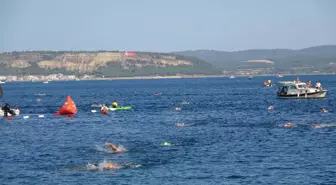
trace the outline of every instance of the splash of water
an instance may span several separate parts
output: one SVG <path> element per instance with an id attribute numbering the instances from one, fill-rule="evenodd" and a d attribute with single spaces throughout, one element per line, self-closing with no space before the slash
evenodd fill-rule
<path id="1" fill-rule="evenodd" d="M 103 161 L 97 164 L 94 164 L 90 163 L 86 164 L 86 169 L 90 171 L 98 171 L 115 170 L 119 169 L 134 168 L 138 168 L 142 166 L 143 165 L 131 163 L 127 163 L 122 165 L 119 165 L 115 163 L 112 163 L 106 160 Z"/>

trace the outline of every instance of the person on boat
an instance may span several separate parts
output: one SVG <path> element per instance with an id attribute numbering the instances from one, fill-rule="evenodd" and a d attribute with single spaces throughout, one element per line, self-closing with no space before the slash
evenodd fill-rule
<path id="1" fill-rule="evenodd" d="M 296 83 L 299 83 L 300 81 L 299 77 L 296 78 Z"/>
<path id="2" fill-rule="evenodd" d="M 108 108 L 104 103 L 101 108 L 101 111 L 108 111 Z"/>
<path id="3" fill-rule="evenodd" d="M 118 108 L 119 107 L 117 101 L 115 99 L 114 102 L 112 104 L 112 108 Z"/>
<path id="4" fill-rule="evenodd" d="M 322 90 L 322 86 L 320 82 L 321 81 L 317 81 L 315 87 L 316 85 L 316 89 Z"/>
<path id="5" fill-rule="evenodd" d="M 311 81 L 310 80 L 306 82 L 308 88 L 311 88 Z"/>
<path id="6" fill-rule="evenodd" d="M 105 146 L 107 146 L 111 147 L 113 151 L 118 152 L 123 152 L 123 150 L 122 150 L 117 147 L 112 143 L 105 142 Z"/>
<path id="7" fill-rule="evenodd" d="M 272 84 L 271 80 L 268 80 L 268 86 L 272 86 Z"/>
<path id="8" fill-rule="evenodd" d="M 2 106 L 2 110 L 4 111 L 4 116 L 7 117 L 8 117 L 8 113 L 9 113 L 14 116 L 15 114 L 16 116 L 15 112 L 10 109 L 10 105 L 7 103 L 6 103 Z"/>

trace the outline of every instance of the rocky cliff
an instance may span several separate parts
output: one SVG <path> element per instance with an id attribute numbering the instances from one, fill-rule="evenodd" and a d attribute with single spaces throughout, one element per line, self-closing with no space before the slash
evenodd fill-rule
<path id="1" fill-rule="evenodd" d="M 133 52 L 121 52 L 117 51 L 109 52 L 105 51 L 95 52 L 64 52 L 42 51 L 37 51 L 35 52 L 20 52 L 0 53 L 0 74 L 5 75 L 16 73 L 35 74 L 61 72 L 71 74 L 98 74 L 112 76 L 117 73 L 116 72 L 108 74 L 109 71 L 117 71 L 119 76 L 129 76 L 138 71 L 145 71 L 149 74 L 158 73 L 169 73 L 169 74 L 177 72 L 182 73 L 203 73 L 201 72 L 208 73 L 213 69 L 211 65 L 203 61 L 190 57 L 186 57 L 174 54 L 156 53 L 149 53 L 141 52 L 137 53 Z M 126 75 L 121 75 L 123 71 Z M 140 73 L 144 76 L 144 72 Z"/>

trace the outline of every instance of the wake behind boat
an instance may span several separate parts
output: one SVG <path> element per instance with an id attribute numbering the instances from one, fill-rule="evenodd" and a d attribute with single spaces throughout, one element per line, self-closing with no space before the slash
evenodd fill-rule
<path id="1" fill-rule="evenodd" d="M 302 82 L 285 81 L 277 83 L 280 84 L 280 87 L 278 88 L 277 95 L 280 98 L 323 98 L 327 96 L 328 90 L 323 90 L 321 86 L 321 88 L 314 88 L 308 87 L 306 83 Z"/>

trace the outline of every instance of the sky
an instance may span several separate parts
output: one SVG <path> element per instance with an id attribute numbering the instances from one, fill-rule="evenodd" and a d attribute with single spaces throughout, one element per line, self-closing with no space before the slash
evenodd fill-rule
<path id="1" fill-rule="evenodd" d="M 187 50 L 208 49 L 226 51 L 234 51 L 250 49 L 273 49 L 277 48 L 298 49 L 320 45 L 336 44 L 336 1 L 332 0 L 20 0 L 19 0 L 0 0 L 0 52 L 32 50 L 100 50 L 142 51 L 167 52 Z"/>

